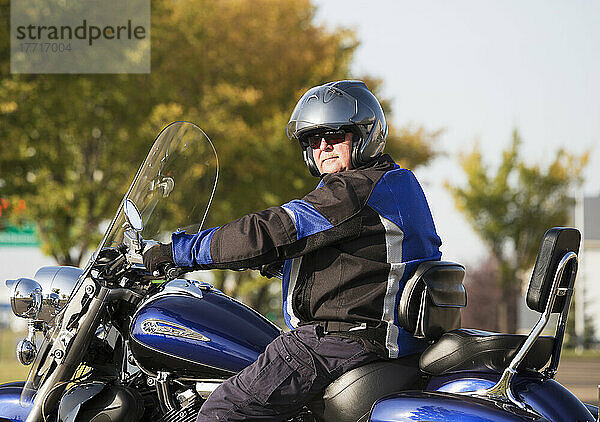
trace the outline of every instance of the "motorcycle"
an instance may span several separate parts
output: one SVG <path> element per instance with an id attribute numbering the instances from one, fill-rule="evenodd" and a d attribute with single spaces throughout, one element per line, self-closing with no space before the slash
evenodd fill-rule
<path id="1" fill-rule="evenodd" d="M 28 320 L 28 336 L 17 345 L 17 358 L 23 365 L 32 365 L 27 381 L 0 385 L 0 421 L 103 421 L 126 422 L 151 421 L 194 421 L 203 402 L 223 381 L 252 363 L 281 330 L 260 314 L 205 282 L 181 277 L 188 269 L 168 267 L 157 273 L 149 273 L 143 265 L 142 252 L 154 242 L 146 239 L 167 240 L 174 226 L 193 233 L 199 230 L 206 219 L 218 180 L 218 158 L 212 142 L 200 128 L 188 122 L 174 122 L 161 131 L 123 199 L 96 252 L 83 269 L 57 266 L 40 268 L 33 279 L 8 280 L 13 313 Z M 293 421 L 391 422 L 423 420 L 439 421 L 596 421 L 599 407 L 583 403 L 552 378 L 557 371 L 576 272 L 580 233 L 572 228 L 552 228 L 544 235 L 527 294 L 527 305 L 541 315 L 529 335 L 503 334 L 460 328 L 460 311 L 466 304 L 466 293 L 463 283 L 465 268 L 455 263 L 439 261 L 422 263 L 401 292 L 398 321 L 405 329 L 429 341 L 430 346 L 408 366 L 406 358 L 377 361 L 349 371 L 329 385 L 322 396 L 300 411 Z M 552 314 L 559 314 L 554 336 L 541 336 Z"/>

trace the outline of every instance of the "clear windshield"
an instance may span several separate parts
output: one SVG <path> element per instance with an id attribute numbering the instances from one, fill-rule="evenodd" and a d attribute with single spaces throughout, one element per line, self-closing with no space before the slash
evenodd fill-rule
<path id="1" fill-rule="evenodd" d="M 141 214 L 144 227 L 142 233 L 142 238 L 163 241 L 170 241 L 170 233 L 179 228 L 194 233 L 201 227 L 207 214 L 216 184 L 218 172 L 217 155 L 211 142 L 199 127 L 189 122 L 175 122 L 166 127 L 157 138 L 125 198 L 133 201 Z M 124 212 L 121 206 L 107 233 L 103 246 L 117 246 L 123 239 Z"/>
<path id="2" fill-rule="evenodd" d="M 218 163 L 215 149 L 211 141 L 199 127 L 189 122 L 175 122 L 164 128 L 156 139 L 145 160 L 141 166 L 107 230 L 105 236 L 98 249 L 119 245 L 123 239 L 125 218 L 123 205 L 127 199 L 132 200 L 142 215 L 143 228 L 142 237 L 148 240 L 170 241 L 170 233 L 179 228 L 194 234 L 202 227 L 212 200 L 218 177 Z M 57 317 L 55 323 L 55 328 L 48 333 L 32 367 L 21 398 L 21 404 L 27 407 L 38 389 L 56 367 L 48 353 L 56 339 L 64 335 L 61 331 L 63 314 L 69 309 L 74 296 L 92 268 L 98 253 L 92 257 L 73 292 L 69 303 Z"/>

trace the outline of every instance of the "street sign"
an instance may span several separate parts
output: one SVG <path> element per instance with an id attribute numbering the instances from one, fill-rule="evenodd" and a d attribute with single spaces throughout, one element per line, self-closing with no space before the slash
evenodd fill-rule
<path id="1" fill-rule="evenodd" d="M 0 231 L 0 247 L 9 246 L 41 246 L 36 232 L 35 225 L 30 223 L 19 226 L 14 226 L 7 223 Z"/>

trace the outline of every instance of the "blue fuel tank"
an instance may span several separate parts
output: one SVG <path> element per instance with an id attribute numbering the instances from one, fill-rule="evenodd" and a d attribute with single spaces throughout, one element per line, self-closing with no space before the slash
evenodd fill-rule
<path id="1" fill-rule="evenodd" d="M 215 289 L 210 284 L 188 280 L 174 280 L 165 284 L 162 290 L 143 303 L 135 313 L 132 320 L 130 344 L 133 355 L 142 367 L 153 372 L 165 371 L 181 377 L 202 378 L 227 377 L 251 364 L 272 340 L 281 333 L 279 328 L 255 311 Z"/>

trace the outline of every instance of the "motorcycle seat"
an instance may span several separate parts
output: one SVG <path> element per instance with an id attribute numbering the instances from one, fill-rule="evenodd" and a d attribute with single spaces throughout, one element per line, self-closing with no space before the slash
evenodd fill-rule
<path id="1" fill-rule="evenodd" d="M 422 353 L 419 364 L 422 371 L 431 375 L 439 375 L 457 372 L 485 372 L 500 373 L 508 366 L 516 351 L 523 343 L 527 336 L 512 334 L 504 334 L 473 329 L 456 329 L 442 335 L 439 340 Z M 540 336 L 527 354 L 519 369 L 537 370 L 543 367 L 551 357 L 555 337 L 549 336 Z"/>
<path id="2" fill-rule="evenodd" d="M 331 383 L 326 389 L 322 398 L 312 403 L 310 407 L 317 420 L 328 422 L 360 422 L 367 421 L 369 413 L 374 402 L 384 396 L 392 393 L 414 388 L 419 384 L 422 375 L 419 370 L 418 365 L 419 354 L 415 354 L 396 359 L 376 361 L 359 367 L 345 373 Z"/>

